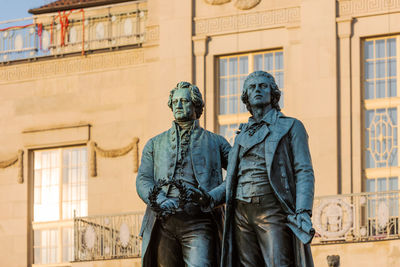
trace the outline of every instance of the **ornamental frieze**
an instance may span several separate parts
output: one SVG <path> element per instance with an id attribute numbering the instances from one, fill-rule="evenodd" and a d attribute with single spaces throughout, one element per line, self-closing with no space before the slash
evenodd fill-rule
<path id="1" fill-rule="evenodd" d="M 0 66 L 0 84 L 9 82 L 27 80 L 32 80 L 49 77 L 56 75 L 63 75 L 83 72 L 87 72 L 113 68 L 140 64 L 144 63 L 144 53 L 143 49 L 139 49 L 131 51 L 114 52 L 88 56 L 84 57 L 78 56 L 65 59 L 60 59 L 56 60 L 52 59 L 40 62 L 17 65 L 8 67 L 9 66 Z"/>
<path id="2" fill-rule="evenodd" d="M 277 27 L 282 27 L 288 24 L 295 23 L 300 21 L 300 7 L 289 7 L 291 8 L 286 8 L 271 10 L 267 10 L 249 13 L 229 15 L 209 18 L 195 18 L 195 35 L 209 35 L 209 36 L 228 33 L 272 28 Z"/>
<path id="3" fill-rule="evenodd" d="M 338 12 L 340 17 L 345 16 L 351 16 L 355 17 L 367 15 L 375 15 L 383 13 L 391 13 L 400 11 L 400 0 L 338 0 L 337 2 L 338 8 Z"/>

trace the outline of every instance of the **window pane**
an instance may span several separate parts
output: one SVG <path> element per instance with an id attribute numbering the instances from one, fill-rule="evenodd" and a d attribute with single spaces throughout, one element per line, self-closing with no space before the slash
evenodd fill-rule
<path id="1" fill-rule="evenodd" d="M 365 99 L 373 99 L 374 97 L 374 83 L 372 82 L 365 82 Z"/>
<path id="2" fill-rule="evenodd" d="M 238 78 L 236 77 L 232 77 L 230 78 L 229 79 L 229 89 L 230 95 L 236 95 L 239 93 L 238 84 L 239 86 L 238 82 Z"/>
<path id="3" fill-rule="evenodd" d="M 34 264 L 45 264 L 56 263 L 58 260 L 57 245 L 58 247 L 58 231 L 55 229 L 48 229 L 44 230 L 34 230 Z"/>
<path id="4" fill-rule="evenodd" d="M 383 98 L 387 96 L 386 95 L 385 80 L 378 80 L 376 83 L 376 87 L 377 93 L 376 91 L 377 96 L 375 97 L 379 98 Z"/>
<path id="5" fill-rule="evenodd" d="M 229 114 L 234 114 L 238 112 L 238 97 L 236 96 L 231 96 L 229 99 Z"/>
<path id="6" fill-rule="evenodd" d="M 381 40 L 377 40 L 376 43 L 376 58 L 381 58 L 385 57 L 385 40 L 383 39 Z"/>
<path id="7" fill-rule="evenodd" d="M 63 233 L 62 246 L 63 254 L 62 252 L 63 257 L 62 261 L 65 262 L 69 262 L 73 260 L 74 258 L 74 243 L 73 228 L 63 228 Z"/>
<path id="8" fill-rule="evenodd" d="M 73 148 L 69 149 L 65 149 L 63 152 L 63 161 L 68 163 L 63 166 L 63 194 L 63 219 L 68 219 L 73 218 L 75 211 L 77 216 L 86 216 L 87 214 L 82 212 L 81 207 L 81 201 L 86 200 L 81 198 L 81 190 L 87 190 L 87 172 L 82 172 L 81 170 L 83 167 L 86 171 L 86 161 L 81 161 L 80 159 L 82 154 L 81 151 L 86 151 L 86 148 Z"/>
<path id="9" fill-rule="evenodd" d="M 227 74 L 227 59 L 220 59 L 220 76 L 226 76 Z"/>
<path id="10" fill-rule="evenodd" d="M 227 98 L 223 97 L 225 98 L 220 98 L 220 114 L 226 114 L 228 113 L 227 106 Z"/>
<path id="11" fill-rule="evenodd" d="M 232 75 L 236 75 L 238 71 L 238 65 L 237 58 L 235 57 L 233 58 L 229 58 L 229 74 Z"/>
<path id="12" fill-rule="evenodd" d="M 35 161 L 38 160 L 43 164 L 35 164 L 34 178 L 35 182 L 34 199 L 34 221 L 50 221 L 59 220 L 59 191 L 60 171 L 58 166 L 59 152 L 58 150 L 54 150 L 50 151 L 34 151 L 34 157 Z"/>
<path id="13" fill-rule="evenodd" d="M 377 190 L 378 192 L 387 191 L 387 189 L 386 178 L 378 178 L 377 181 Z"/>
<path id="14" fill-rule="evenodd" d="M 365 77 L 366 79 L 370 79 L 374 78 L 374 63 L 372 62 L 366 62 L 365 65 Z"/>
<path id="15" fill-rule="evenodd" d="M 388 95 L 389 97 L 393 97 L 397 96 L 397 80 L 395 79 L 389 79 L 388 82 Z"/>
<path id="16" fill-rule="evenodd" d="M 257 54 L 259 55 L 255 55 L 254 58 L 254 71 L 261 70 L 263 69 L 263 65 L 262 60 L 263 59 L 261 54 Z"/>
<path id="17" fill-rule="evenodd" d="M 220 78 L 220 96 L 224 96 L 228 95 L 227 80 L 226 78 Z"/>
<path id="18" fill-rule="evenodd" d="M 244 56 L 240 57 L 240 74 L 248 74 L 248 58 L 247 56 Z"/>
<path id="19" fill-rule="evenodd" d="M 384 78 L 385 76 L 385 60 L 377 60 L 376 63 L 376 78 Z"/>
<path id="20" fill-rule="evenodd" d="M 276 62 L 275 69 L 283 69 L 283 52 L 277 52 L 275 55 Z"/>
<path id="21" fill-rule="evenodd" d="M 283 72 L 281 71 L 277 72 L 275 74 L 275 79 L 276 83 L 278 86 L 279 89 L 284 88 L 284 85 Z"/>
<path id="22" fill-rule="evenodd" d="M 392 39 L 388 39 L 387 42 L 388 57 L 396 56 L 396 39 L 394 38 L 390 38 Z"/>
<path id="23" fill-rule="evenodd" d="M 373 57 L 373 41 L 367 41 L 369 42 L 365 42 L 365 58 L 368 59 L 372 59 Z"/>
<path id="24" fill-rule="evenodd" d="M 396 76 L 396 60 L 394 59 L 389 59 L 388 62 L 388 76 Z"/>
<path id="25" fill-rule="evenodd" d="M 264 70 L 268 72 L 272 70 L 273 70 L 273 53 L 267 53 L 265 54 L 264 55 Z"/>
<path id="26" fill-rule="evenodd" d="M 390 178 L 389 179 L 389 186 L 388 190 L 391 191 L 398 190 L 398 177 L 392 177 Z"/>
<path id="27" fill-rule="evenodd" d="M 375 187 L 375 179 L 367 179 L 366 184 L 366 191 L 369 192 L 376 192 Z"/>

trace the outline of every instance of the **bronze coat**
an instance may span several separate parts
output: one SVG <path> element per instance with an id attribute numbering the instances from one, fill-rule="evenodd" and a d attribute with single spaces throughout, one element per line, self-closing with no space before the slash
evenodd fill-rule
<path id="1" fill-rule="evenodd" d="M 274 109 L 270 112 L 274 112 L 267 123 L 268 131 L 265 141 L 265 155 L 267 171 L 269 180 L 275 194 L 285 212 L 289 215 L 302 210 L 312 210 L 314 191 L 314 176 L 308 144 L 308 136 L 302 123 L 297 119 L 286 117 L 280 112 Z M 236 136 L 235 143 L 229 155 L 229 161 L 227 170 L 226 185 L 226 207 L 223 242 L 221 267 L 234 266 L 239 262 L 235 258 L 234 244 L 232 229 L 232 225 L 235 206 L 234 202 L 238 180 L 237 175 L 239 148 L 239 143 L 248 124 L 244 124 L 241 132 Z M 310 246 L 302 244 L 298 238 L 294 238 L 296 254 L 296 266 L 309 267 L 313 265 Z M 293 232 L 295 237 L 298 233 L 296 228 Z"/>
<path id="2" fill-rule="evenodd" d="M 231 146 L 223 137 L 205 130 L 198 125 L 198 121 L 196 119 L 193 131 L 190 137 L 190 156 L 196 180 L 202 187 L 210 193 L 217 205 L 222 204 L 225 200 L 225 188 L 222 177 L 222 168 L 226 168 L 228 156 Z M 136 186 L 138 194 L 145 203 L 149 205 L 148 195 L 150 191 L 155 185 L 156 181 L 163 179 L 169 179 L 174 175 L 177 160 L 178 148 L 177 142 L 178 138 L 175 122 L 173 127 L 148 141 L 143 150 L 141 162 L 138 173 L 136 182 Z M 156 257 L 153 257 L 151 247 L 152 234 L 156 221 L 156 214 L 147 206 L 140 233 L 142 237 L 142 266 L 154 266 Z M 213 210 L 213 216 L 218 227 L 220 241 L 222 237 L 223 209 L 220 207 Z"/>

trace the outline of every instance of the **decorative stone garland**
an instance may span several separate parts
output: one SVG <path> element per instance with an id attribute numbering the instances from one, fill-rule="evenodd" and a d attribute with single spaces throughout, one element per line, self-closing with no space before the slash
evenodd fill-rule
<path id="1" fill-rule="evenodd" d="M 123 148 L 117 149 L 106 150 L 99 147 L 97 145 L 94 141 L 90 142 L 90 176 L 92 177 L 96 177 L 97 175 L 97 154 L 103 157 L 108 158 L 113 158 L 123 156 L 130 152 L 132 149 L 133 151 L 133 171 L 136 172 L 138 171 L 138 146 L 139 138 L 135 137 L 134 137 L 132 142 Z"/>
<path id="2" fill-rule="evenodd" d="M 22 184 L 23 182 L 23 157 L 24 151 L 22 150 L 18 150 L 17 155 L 10 159 L 2 161 L 0 161 L 0 168 L 2 169 L 13 166 L 15 164 L 17 164 L 18 170 L 18 183 Z"/>
<path id="3" fill-rule="evenodd" d="M 241 10 L 247 10 L 252 8 L 259 4 L 262 1 L 260 0 L 235 0 L 234 4 L 236 8 L 240 9 Z M 211 5 L 220 5 L 231 2 L 231 0 L 203 0 L 207 3 Z"/>

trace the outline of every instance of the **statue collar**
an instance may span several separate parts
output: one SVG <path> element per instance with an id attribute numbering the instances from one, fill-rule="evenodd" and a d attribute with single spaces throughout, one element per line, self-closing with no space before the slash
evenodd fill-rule
<path id="1" fill-rule="evenodd" d="M 268 125 L 274 124 L 277 118 L 278 112 L 275 108 L 273 108 L 265 114 L 261 121 L 266 123 Z M 255 124 L 257 124 L 257 122 L 252 115 L 250 118 L 249 116 L 248 125 L 249 127 Z"/>
<path id="2" fill-rule="evenodd" d="M 198 120 L 194 120 L 192 126 L 191 124 L 190 130 L 194 130 L 200 127 L 199 125 L 199 121 Z M 175 121 L 172 122 L 172 127 L 175 129 L 179 129 L 179 124 Z"/>

